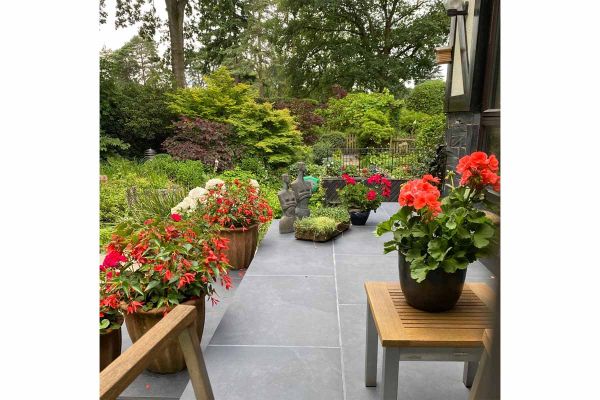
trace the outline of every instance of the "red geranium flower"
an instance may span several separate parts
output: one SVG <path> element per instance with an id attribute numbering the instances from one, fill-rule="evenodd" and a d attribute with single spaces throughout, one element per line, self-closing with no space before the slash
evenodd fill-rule
<path id="1" fill-rule="evenodd" d="M 421 179 L 417 179 L 407 182 L 401 189 L 399 199 L 399 204 L 402 206 L 414 207 L 416 211 L 427 207 L 427 210 L 431 212 L 432 216 L 437 216 L 441 211 L 441 202 L 439 201 L 440 193 L 438 189 L 429 182 L 430 181 L 435 182 L 437 178 L 434 178 L 430 175 L 426 175 Z"/>
<path id="2" fill-rule="evenodd" d="M 356 184 L 356 180 L 348 175 L 349 174 L 345 173 L 343 174 L 342 175 L 343 180 L 344 178 L 345 183 L 349 185 L 353 185 Z"/>
<path id="3" fill-rule="evenodd" d="M 377 195 L 377 193 L 373 190 L 371 189 L 367 194 L 367 199 L 370 201 L 372 201 L 376 199 Z"/>
<path id="4" fill-rule="evenodd" d="M 492 186 L 495 191 L 500 191 L 500 178 L 497 174 L 499 166 L 498 159 L 493 155 L 487 156 L 487 154 L 483 152 L 475 152 L 471 154 L 463 157 L 462 156 L 455 170 L 461 175 L 460 184 L 469 186 L 479 190 L 483 189 L 486 186 Z"/>
<path id="5" fill-rule="evenodd" d="M 181 221 L 182 217 L 178 214 L 174 213 L 176 214 L 172 214 L 171 213 L 170 218 L 176 222 L 177 222 Z"/>

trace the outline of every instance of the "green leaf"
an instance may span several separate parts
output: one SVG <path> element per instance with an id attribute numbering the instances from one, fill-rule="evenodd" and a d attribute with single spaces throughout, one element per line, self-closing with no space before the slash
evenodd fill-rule
<path id="1" fill-rule="evenodd" d="M 457 226 L 457 224 L 455 220 L 453 219 L 449 219 L 446 223 L 446 227 L 451 230 L 454 230 Z"/>
<path id="2" fill-rule="evenodd" d="M 407 262 L 411 262 L 420 258 L 423 259 L 424 257 L 425 256 L 421 255 L 421 249 L 419 248 L 413 248 L 409 250 L 405 256 L 405 258 Z"/>
<path id="3" fill-rule="evenodd" d="M 187 251 L 189 252 L 192 248 L 193 247 L 192 244 L 188 243 L 186 243 L 181 247 L 184 247 L 186 250 Z"/>
<path id="4" fill-rule="evenodd" d="M 489 240 L 493 236 L 495 231 L 493 227 L 486 223 L 480 226 L 475 233 L 473 238 L 475 247 L 480 248 L 480 249 L 485 247 L 489 244 Z"/>
<path id="5" fill-rule="evenodd" d="M 447 253 L 452 248 L 448 246 L 448 241 L 442 238 L 437 238 L 432 240 L 428 243 L 428 252 L 434 260 L 438 261 L 442 261 Z"/>
<path id="6" fill-rule="evenodd" d="M 147 286 L 145 290 L 147 292 L 159 285 L 161 283 L 158 281 L 151 281 Z"/>
<path id="7" fill-rule="evenodd" d="M 143 296 L 144 296 L 144 293 L 138 285 L 133 285 L 132 283 L 131 287 L 137 292 Z"/>
<path id="8" fill-rule="evenodd" d="M 445 272 L 449 273 L 453 273 L 457 270 L 466 268 L 468 265 L 468 261 L 465 259 L 453 258 L 449 258 L 441 262 L 441 265 Z"/>
<path id="9" fill-rule="evenodd" d="M 100 322 L 100 328 L 98 329 L 105 329 L 109 327 L 110 323 L 111 322 L 107 319 L 102 319 Z"/>
<path id="10" fill-rule="evenodd" d="M 156 308 L 160 308 L 161 307 L 164 305 L 165 300 L 166 299 L 162 298 L 158 301 Z"/>

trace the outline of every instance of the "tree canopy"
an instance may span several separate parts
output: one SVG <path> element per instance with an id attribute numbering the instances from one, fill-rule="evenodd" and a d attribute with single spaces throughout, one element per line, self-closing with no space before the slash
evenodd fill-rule
<path id="1" fill-rule="evenodd" d="M 387 87 L 393 94 L 402 94 L 405 89 L 404 82 L 411 80 L 419 81 L 430 78 L 438 70 L 435 63 L 434 50 L 446 40 L 449 25 L 442 2 L 429 0 L 310 0 L 304 1 L 282 0 L 281 7 L 289 14 L 284 28 L 285 42 L 289 55 L 286 63 L 292 94 L 296 96 L 307 96 L 325 93 L 332 84 L 339 84 L 347 89 L 380 91 Z"/>

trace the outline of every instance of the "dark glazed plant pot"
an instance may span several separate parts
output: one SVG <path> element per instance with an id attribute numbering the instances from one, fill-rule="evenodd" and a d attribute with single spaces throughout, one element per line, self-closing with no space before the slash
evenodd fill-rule
<path id="1" fill-rule="evenodd" d="M 184 370 L 186 367 L 185 360 L 177 337 L 170 339 L 161 351 L 155 353 L 152 362 L 147 366 L 149 371 L 162 374 L 175 373 Z M 164 306 L 159 309 L 155 309 L 147 311 L 138 311 L 135 313 L 125 315 L 125 321 L 128 333 L 134 343 L 138 340 L 153 327 L 163 318 Z M 201 340 L 204 326 L 205 316 L 205 297 L 180 303 L 182 304 L 195 306 L 197 311 L 197 315 L 195 323 L 198 335 L 198 339 Z"/>
<path id="2" fill-rule="evenodd" d="M 229 260 L 232 269 L 241 269 L 248 268 L 255 254 L 258 242 L 258 223 L 244 230 L 242 228 L 230 229 L 222 229 L 220 232 L 220 236 L 224 238 L 229 239 L 228 248 L 225 252 Z"/>
<path id="3" fill-rule="evenodd" d="M 370 214 L 370 210 L 366 211 L 357 212 L 353 211 L 350 211 L 350 218 L 352 225 L 365 225 L 368 219 Z"/>
<path id="4" fill-rule="evenodd" d="M 100 372 L 105 368 L 121 354 L 122 336 L 122 331 L 120 327 L 117 329 L 107 329 L 106 332 L 100 334 Z"/>
<path id="5" fill-rule="evenodd" d="M 440 312 L 452 309 L 456 304 L 461 296 L 466 275 L 466 269 L 458 270 L 453 273 L 447 273 L 441 268 L 428 272 L 426 279 L 419 283 L 411 277 L 410 264 L 406 262 L 403 255 L 399 253 L 399 275 L 401 288 L 407 303 L 413 307 L 424 311 L 433 312 Z"/>

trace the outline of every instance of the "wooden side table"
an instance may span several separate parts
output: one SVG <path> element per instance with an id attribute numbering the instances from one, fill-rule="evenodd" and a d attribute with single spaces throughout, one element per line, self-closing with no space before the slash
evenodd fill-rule
<path id="1" fill-rule="evenodd" d="M 397 400 L 399 361 L 459 361 L 465 363 L 463 381 L 467 387 L 471 387 L 483 350 L 483 338 L 484 330 L 492 327 L 493 322 L 492 303 L 494 299 L 493 291 L 484 283 L 465 283 L 463 293 L 456 306 L 451 310 L 439 313 L 431 313 L 418 310 L 407 304 L 398 282 L 364 282 L 367 295 L 367 311 L 365 377 L 366 386 L 376 386 L 378 337 L 383 348 L 383 367 L 382 380 L 384 400 Z"/>

